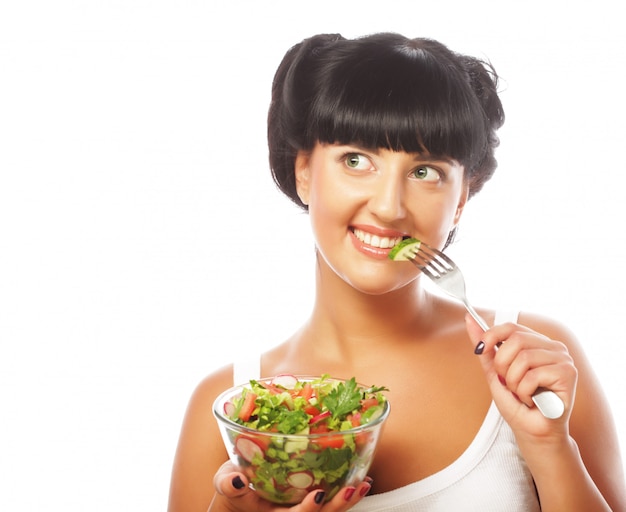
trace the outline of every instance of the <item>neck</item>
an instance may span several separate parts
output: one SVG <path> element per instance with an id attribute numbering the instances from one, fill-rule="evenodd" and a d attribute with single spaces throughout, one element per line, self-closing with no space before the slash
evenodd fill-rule
<path id="1" fill-rule="evenodd" d="M 428 323 L 431 315 L 426 314 L 432 307 L 432 297 L 423 288 L 419 277 L 402 288 L 382 294 L 368 294 L 357 290 L 344 281 L 318 259 L 316 277 L 316 298 L 312 315 L 307 328 L 318 344 L 322 340 L 328 340 L 329 345 L 350 351 L 354 348 L 363 349 L 372 343 L 403 343 L 410 339 L 414 339 L 417 333 L 426 333 L 433 327 Z"/>

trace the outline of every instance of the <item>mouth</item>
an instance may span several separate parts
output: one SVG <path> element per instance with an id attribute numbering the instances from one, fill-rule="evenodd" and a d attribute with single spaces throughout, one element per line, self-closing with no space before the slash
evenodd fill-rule
<path id="1" fill-rule="evenodd" d="M 392 236 L 382 236 L 370 233 L 354 227 L 353 233 L 358 240 L 364 244 L 379 249 L 390 249 L 402 241 L 404 237 L 400 236 L 390 237 Z"/>

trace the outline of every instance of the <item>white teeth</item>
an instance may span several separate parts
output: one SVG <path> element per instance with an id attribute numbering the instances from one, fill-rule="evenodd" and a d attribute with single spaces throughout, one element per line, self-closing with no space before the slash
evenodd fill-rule
<path id="1" fill-rule="evenodd" d="M 354 229 L 354 233 L 357 238 L 364 243 L 373 247 L 380 248 L 391 248 L 393 247 L 402 241 L 402 237 L 382 237 L 365 232 L 359 229 Z"/>

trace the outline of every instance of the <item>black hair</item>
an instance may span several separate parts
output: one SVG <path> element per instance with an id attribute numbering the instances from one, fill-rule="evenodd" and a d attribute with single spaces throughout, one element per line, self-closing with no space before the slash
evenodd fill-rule
<path id="1" fill-rule="evenodd" d="M 288 50 L 275 74 L 268 118 L 268 135 L 270 166 L 275 183 L 295 203 L 306 209 L 296 193 L 294 169 L 297 152 L 312 150 L 316 143 L 358 144 L 368 148 L 382 148 L 398 151 L 427 153 L 431 156 L 453 158 L 464 166 L 471 198 L 492 175 L 497 165 L 493 152 L 500 142 L 495 133 L 505 120 L 502 105 L 497 94 L 498 77 L 491 65 L 476 58 L 455 53 L 437 41 L 423 38 L 411 39 L 392 33 L 381 33 L 355 39 L 346 39 L 337 34 L 322 34 L 307 39 Z"/>

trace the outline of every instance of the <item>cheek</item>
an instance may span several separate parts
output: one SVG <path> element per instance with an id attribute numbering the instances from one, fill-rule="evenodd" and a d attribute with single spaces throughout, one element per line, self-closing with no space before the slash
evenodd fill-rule
<path id="1" fill-rule="evenodd" d="M 415 200 L 415 205 L 411 210 L 411 214 L 417 232 L 428 238 L 428 242 L 442 247 L 448 237 L 449 233 L 454 227 L 457 208 L 457 203 L 445 197 L 436 197 L 431 195 L 421 197 L 421 200 Z"/>
<path id="2" fill-rule="evenodd" d="M 325 253 L 339 247 L 343 247 L 347 240 L 348 227 L 354 220 L 355 213 L 359 211 L 361 201 L 358 196 L 358 191 L 337 179 L 330 179 L 333 177 L 320 169 L 316 169 L 317 173 L 311 176 L 309 202 L 309 220 L 315 240 L 319 250 Z"/>
<path id="3" fill-rule="evenodd" d="M 317 172 L 312 174 L 310 184 L 309 211 L 320 217 L 338 220 L 342 220 L 352 212 L 354 212 L 354 207 L 358 202 L 358 191 L 354 189 L 354 185 L 335 178 L 332 173 L 325 169 L 316 169 Z"/>
<path id="4" fill-rule="evenodd" d="M 314 180 L 311 184 L 311 193 L 309 197 L 309 213 L 310 221 L 314 229 L 316 237 L 328 232 L 340 223 L 344 222 L 347 215 L 346 201 L 340 197 L 334 188 L 325 186 L 318 182 L 321 180 Z"/>
<path id="5" fill-rule="evenodd" d="M 458 223 L 459 219 L 460 211 L 457 202 L 448 205 L 444 215 L 442 215 L 440 227 L 441 227 L 440 234 L 443 245 L 448 239 L 450 234 L 454 229 Z"/>

